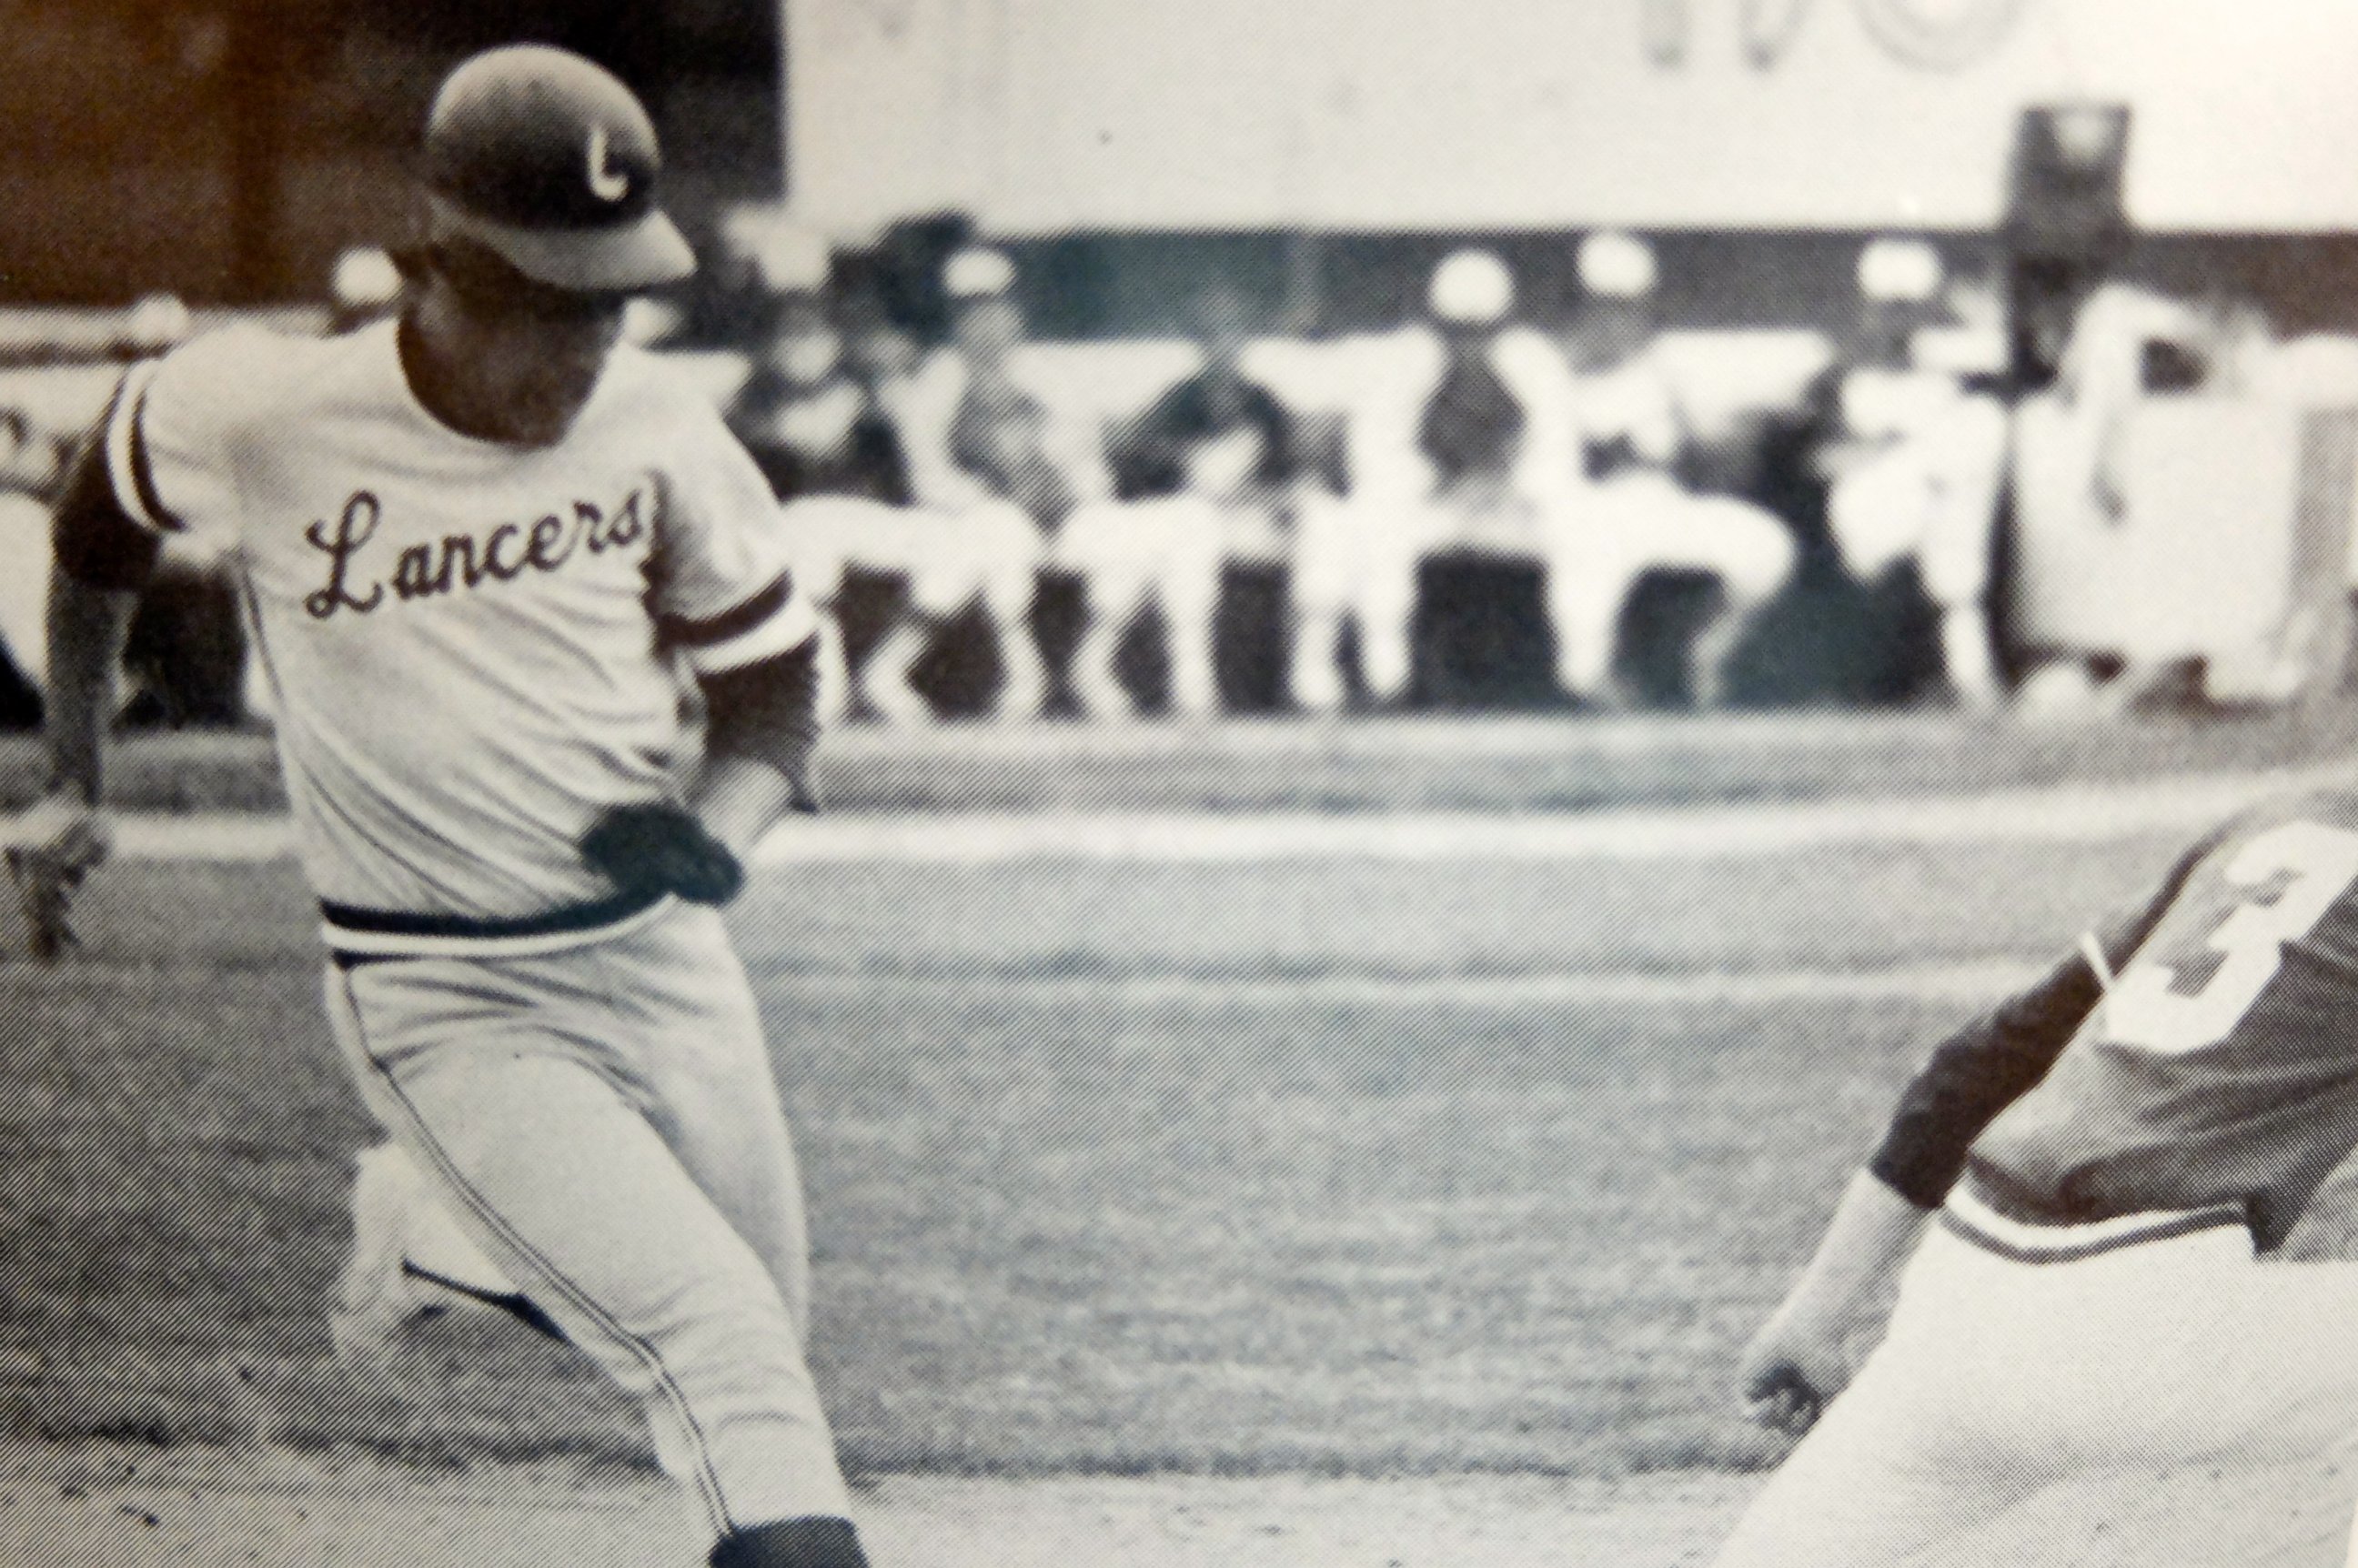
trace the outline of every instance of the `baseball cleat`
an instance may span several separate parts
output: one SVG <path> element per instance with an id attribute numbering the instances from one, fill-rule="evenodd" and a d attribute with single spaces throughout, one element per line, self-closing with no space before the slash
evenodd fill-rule
<path id="1" fill-rule="evenodd" d="M 363 1151 L 358 1155 L 352 1197 L 353 1243 L 330 1314 L 330 1329 L 339 1359 L 362 1368 L 388 1360 L 400 1336 L 410 1325 L 453 1310 L 503 1312 L 552 1340 L 565 1340 L 562 1330 L 457 1227 L 405 1152 L 388 1142 Z"/>
<path id="2" fill-rule="evenodd" d="M 386 1145 L 362 1150 L 352 1178 L 352 1253 L 347 1258 L 328 1323 L 338 1359 L 355 1366 L 380 1363 L 391 1354 L 395 1337 L 426 1305 L 413 1297 L 401 1256 L 401 1204 L 417 1172 Z"/>
<path id="3" fill-rule="evenodd" d="M 362 1151 L 357 1157 L 352 1197 L 352 1243 L 329 1323 L 338 1359 L 362 1368 L 385 1361 L 401 1329 L 430 1309 L 406 1270 L 405 1249 L 408 1210 L 425 1198 L 417 1173 L 406 1157 L 389 1143 Z"/>

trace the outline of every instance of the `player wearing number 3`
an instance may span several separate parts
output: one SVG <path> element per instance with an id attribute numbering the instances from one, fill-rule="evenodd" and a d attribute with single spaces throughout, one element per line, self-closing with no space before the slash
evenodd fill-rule
<path id="1" fill-rule="evenodd" d="M 2256 808 L 2194 848 L 2152 899 L 2028 990 L 1942 1044 L 1907 1090 L 1868 1168 L 1854 1178 L 1802 1278 L 1746 1352 L 1740 1375 L 1762 1421 L 1808 1434 L 1757 1498 L 1717 1559 L 1723 1568 L 1897 1564 L 1992 1525 L 2051 1485 L 2111 1472 L 2215 1478 L 2230 1506 L 2201 1511 L 2235 1532 L 2215 1555 L 2190 1549 L 2185 1561 L 2255 1561 L 2262 1521 L 2231 1505 L 2240 1470 L 2321 1454 L 2358 1428 L 2358 1267 L 2312 1260 L 2303 1218 L 2358 1170 L 2358 787 L 2313 791 Z M 1872 1337 L 1895 1276 L 1898 1293 L 1881 1342 L 1859 1367 L 1855 1340 Z"/>

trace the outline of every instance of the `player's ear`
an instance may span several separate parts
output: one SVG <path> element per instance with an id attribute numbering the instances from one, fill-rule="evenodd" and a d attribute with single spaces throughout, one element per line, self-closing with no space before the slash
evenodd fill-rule
<path id="1" fill-rule="evenodd" d="M 409 288 L 415 289 L 423 283 L 432 269 L 433 253 L 438 237 L 423 187 L 412 182 L 406 190 L 381 245 Z"/>
<path id="2" fill-rule="evenodd" d="M 405 287 L 411 289 L 420 287 L 434 269 L 436 247 L 429 243 L 415 243 L 388 250 L 386 254 L 399 275 Z"/>

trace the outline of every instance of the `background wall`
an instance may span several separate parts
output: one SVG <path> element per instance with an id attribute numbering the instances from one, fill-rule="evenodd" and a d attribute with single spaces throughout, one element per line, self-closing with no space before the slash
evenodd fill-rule
<path id="1" fill-rule="evenodd" d="M 780 184 L 777 16 L 769 6 L 726 0 L 0 0 L 0 302 L 117 304 L 158 289 L 199 302 L 318 297 L 338 249 L 397 237 L 406 223 L 404 172 L 435 83 L 451 63 L 479 47 L 521 38 L 563 43 L 606 61 L 654 101 L 664 125 L 674 202 L 694 227 L 726 201 L 774 193 Z"/>
<path id="2" fill-rule="evenodd" d="M 2346 77 L 2358 50 L 2358 7 L 2328 0 L 1192 0 L 1177 6 L 1108 0 L 787 0 L 790 168 L 798 207 L 851 232 L 912 211 L 964 208 L 1003 233 L 1087 228 L 1510 228 L 1582 225 L 1981 228 L 1996 220 L 2017 111 L 2027 102 L 2088 97 L 2126 100 L 2136 110 L 2128 205 L 2138 223 L 2159 229 L 2298 231 L 2358 226 L 2358 102 Z M 1967 33 L 1989 20 L 1987 51 L 1942 70 L 1902 62 L 1869 28 Z"/>

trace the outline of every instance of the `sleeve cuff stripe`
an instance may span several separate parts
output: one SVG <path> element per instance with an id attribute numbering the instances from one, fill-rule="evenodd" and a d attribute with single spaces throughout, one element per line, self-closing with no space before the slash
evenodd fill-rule
<path id="1" fill-rule="evenodd" d="M 776 614 L 793 597 L 793 573 L 785 571 L 759 593 L 718 615 L 702 619 L 669 616 L 660 617 L 657 627 L 663 639 L 673 646 L 693 650 L 712 647 L 744 635 Z"/>
<path id="2" fill-rule="evenodd" d="M 118 390 L 105 434 L 105 455 L 111 485 L 124 514 L 146 529 L 158 533 L 175 531 L 177 527 L 157 492 L 139 427 L 147 389 L 155 373 L 154 361 L 134 365 Z"/>
<path id="3" fill-rule="evenodd" d="M 729 640 L 690 647 L 687 661 L 698 675 L 714 675 L 739 668 L 791 651 L 818 635 L 821 630 L 815 613 L 806 602 L 795 597 L 778 613 Z"/>

